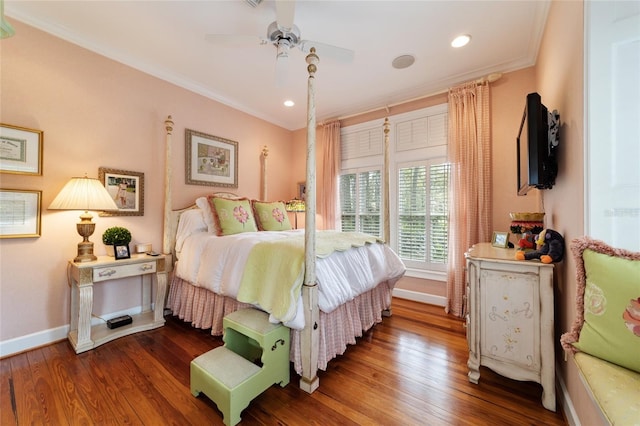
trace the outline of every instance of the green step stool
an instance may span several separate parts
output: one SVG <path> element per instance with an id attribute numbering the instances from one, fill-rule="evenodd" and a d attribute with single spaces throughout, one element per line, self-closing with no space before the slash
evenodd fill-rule
<path id="1" fill-rule="evenodd" d="M 250 308 L 236 311 L 224 317 L 223 322 L 224 334 L 223 338 L 224 346 L 218 347 L 192 360 L 190 367 L 190 383 L 191 393 L 196 397 L 202 392 L 217 405 L 218 409 L 223 413 L 225 426 L 233 426 L 240 422 L 240 414 L 254 398 L 276 383 L 283 387 L 289 383 L 290 377 L 289 355 L 290 347 L 290 329 L 280 324 L 270 324 L 268 314 L 259 310 Z"/>

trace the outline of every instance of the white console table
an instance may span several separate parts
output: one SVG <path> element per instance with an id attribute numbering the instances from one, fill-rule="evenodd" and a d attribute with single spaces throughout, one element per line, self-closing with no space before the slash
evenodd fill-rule
<path id="1" fill-rule="evenodd" d="M 483 365 L 504 376 L 517 380 L 527 380 L 539 383 L 543 386 L 542 400 L 543 406 L 552 411 L 556 411 L 555 384 L 553 264 L 544 264 L 538 261 L 515 261 L 515 249 L 497 248 L 488 243 L 475 244 L 465 255 L 467 267 L 467 303 L 466 316 L 469 351 L 468 368 L 469 381 L 477 384 L 480 377 L 479 367 Z"/>
<path id="2" fill-rule="evenodd" d="M 69 262 L 71 282 L 71 309 L 70 328 L 68 338 L 77 354 L 94 348 L 109 341 L 137 332 L 153 329 L 164 325 L 164 304 L 167 285 L 167 274 L 168 270 L 167 259 L 165 255 L 153 256 L 142 254 L 137 254 L 128 259 L 114 260 L 114 257 L 100 256 L 96 261 L 81 263 Z M 140 276 L 142 281 L 142 313 L 132 316 L 132 323 L 115 329 L 109 329 L 106 324 L 100 324 L 92 327 L 91 322 L 93 303 L 93 284 L 133 276 Z M 155 300 L 155 309 L 151 310 L 152 282 L 152 274 L 155 274 L 157 285 Z"/>

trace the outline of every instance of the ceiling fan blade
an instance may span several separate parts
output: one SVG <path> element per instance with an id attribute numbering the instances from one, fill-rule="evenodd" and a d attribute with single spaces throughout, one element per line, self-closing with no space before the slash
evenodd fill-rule
<path id="1" fill-rule="evenodd" d="M 268 40 L 262 37 L 249 35 L 242 35 L 220 34 L 205 34 L 205 40 L 218 45 L 230 47 L 244 47 L 259 44 L 259 45 L 268 43 Z"/>
<path id="2" fill-rule="evenodd" d="M 291 0 L 276 0 L 276 18 L 277 24 L 279 29 L 284 32 L 288 32 L 292 29 L 294 24 L 295 6 L 295 1 Z"/>
<path id="3" fill-rule="evenodd" d="M 298 48 L 307 54 L 313 46 L 316 50 L 316 52 L 321 59 L 324 56 L 337 60 L 337 61 L 347 63 L 352 62 L 355 56 L 355 52 L 352 50 L 309 40 L 301 40 L 298 45 Z"/>

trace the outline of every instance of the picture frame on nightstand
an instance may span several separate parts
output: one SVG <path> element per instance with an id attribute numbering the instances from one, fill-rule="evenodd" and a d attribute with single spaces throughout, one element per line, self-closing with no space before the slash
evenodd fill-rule
<path id="1" fill-rule="evenodd" d="M 509 233 L 507 232 L 498 232 L 494 231 L 493 234 L 491 243 L 493 247 L 506 248 L 508 247 L 509 241 Z"/>
<path id="2" fill-rule="evenodd" d="M 114 255 L 116 260 L 125 259 L 131 258 L 130 253 L 129 246 L 127 245 L 114 245 Z"/>

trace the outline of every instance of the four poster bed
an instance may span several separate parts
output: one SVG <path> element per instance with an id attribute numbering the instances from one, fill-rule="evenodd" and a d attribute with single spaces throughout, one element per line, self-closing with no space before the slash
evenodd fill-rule
<path id="1" fill-rule="evenodd" d="M 383 312 L 389 311 L 394 284 L 405 274 L 404 264 L 389 247 L 374 237 L 353 233 L 357 240 L 344 240 L 345 234 L 332 231 L 315 231 L 316 204 L 314 76 L 318 59 L 313 48 L 307 58 L 309 76 L 308 93 L 306 221 L 304 232 L 298 230 L 243 232 L 219 236 L 221 205 L 252 202 L 234 194 L 218 193 L 199 198 L 193 206 L 174 212 L 171 205 L 171 138 L 173 123 L 170 116 L 166 122 L 167 139 L 163 252 L 174 256 L 176 262 L 167 305 L 176 316 L 198 328 L 210 329 L 213 335 L 222 335 L 222 317 L 236 310 L 254 305 L 268 312 L 272 321 L 280 321 L 291 328 L 291 346 L 290 359 L 301 378 L 300 387 L 311 394 L 319 385 L 317 369 L 325 370 L 329 360 L 344 352 L 348 344 L 355 344 L 358 336 L 382 320 Z M 300 265 L 288 272 L 287 279 L 274 275 L 268 270 L 274 263 L 282 269 Z M 267 151 L 263 149 L 262 199 L 266 201 L 266 163 Z M 254 266 L 255 257 L 261 258 L 264 264 Z M 259 248 L 263 250 L 260 256 L 254 255 Z"/>

